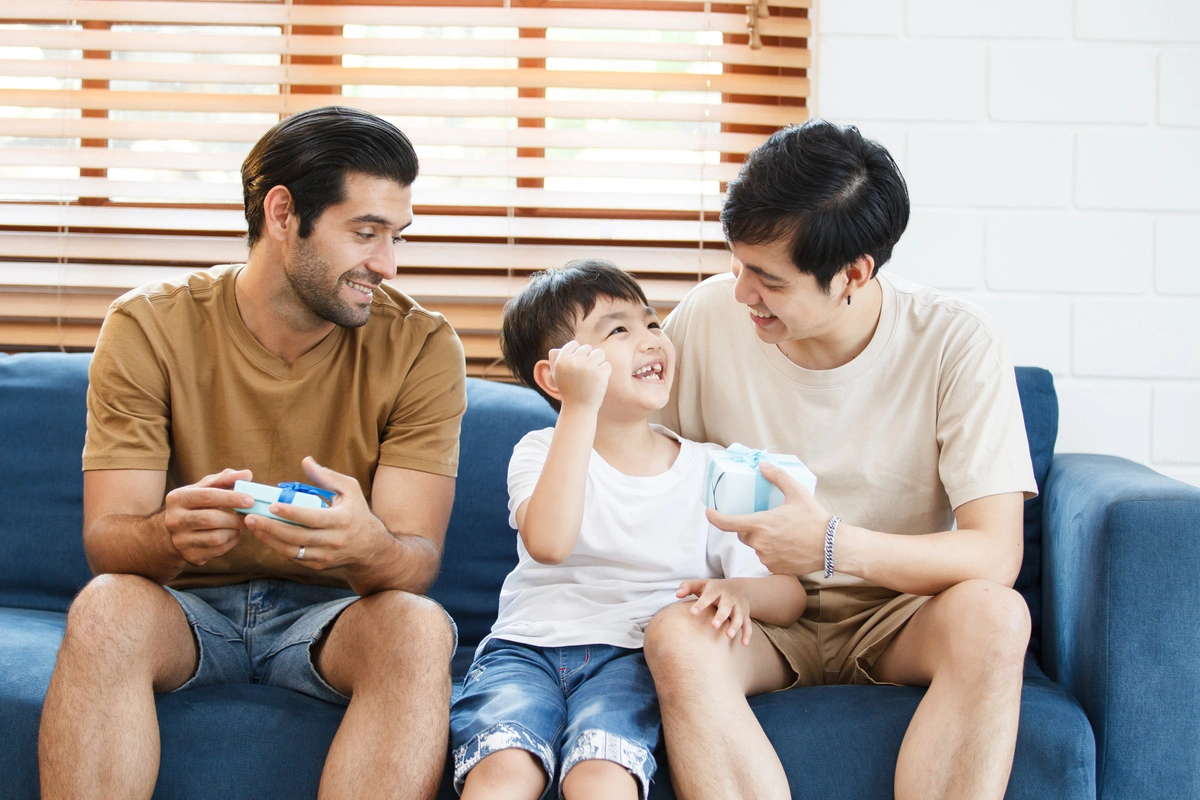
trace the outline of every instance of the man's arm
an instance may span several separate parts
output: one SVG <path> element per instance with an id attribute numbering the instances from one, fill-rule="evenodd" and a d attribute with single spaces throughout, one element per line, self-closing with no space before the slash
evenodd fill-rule
<path id="1" fill-rule="evenodd" d="M 337 494 L 330 508 L 312 509 L 277 503 L 270 507 L 271 513 L 299 524 L 302 528 L 254 514 L 246 516 L 247 527 L 273 550 L 315 571 L 343 567 L 353 590 L 363 596 L 393 589 L 424 594 L 436 579 L 455 492 L 455 478 L 384 465 L 378 466 L 372 487 L 373 507 L 369 505 L 356 479 L 321 466 L 308 456 L 301 464 L 314 484 Z M 303 546 L 304 558 L 296 559 Z"/>
<path id="2" fill-rule="evenodd" d="M 835 535 L 834 560 L 836 572 L 854 575 L 899 592 L 931 596 L 969 579 L 983 579 L 1011 587 L 1015 583 L 1023 555 L 1023 494 L 1015 492 L 982 497 L 962 504 L 955 511 L 958 529 L 919 535 L 890 534 L 841 523 Z M 762 464 L 762 474 L 784 492 L 786 500 L 780 507 L 763 512 L 737 516 L 706 510 L 710 521 L 721 530 L 737 532 L 742 541 L 755 549 L 771 572 L 804 575 L 823 569 L 825 532 L 830 516 L 805 488 L 772 464 Z"/>
<path id="3" fill-rule="evenodd" d="M 150 470 L 89 470 L 84 473 L 84 545 L 89 564 L 95 574 L 118 573 L 141 575 L 161 584 L 172 580 L 187 564 L 200 565 L 236 547 L 242 528 L 242 517 L 232 508 L 252 506 L 253 498 L 231 491 L 235 481 L 252 479 L 249 470 L 229 470 L 206 477 L 194 485 L 177 488 L 164 497 L 166 478 L 165 472 Z"/>

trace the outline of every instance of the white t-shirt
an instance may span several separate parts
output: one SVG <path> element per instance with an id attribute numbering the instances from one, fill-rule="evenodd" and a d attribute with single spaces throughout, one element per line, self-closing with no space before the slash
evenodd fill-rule
<path id="1" fill-rule="evenodd" d="M 798 456 L 818 477 L 816 500 L 848 523 L 887 533 L 924 534 L 953 528 L 953 510 L 965 502 L 1004 492 L 1037 493 L 1014 373 L 1002 336 L 980 309 L 934 290 L 881 273 L 882 307 L 877 329 L 864 351 L 846 365 L 828 370 L 804 370 L 757 336 L 746 308 L 733 297 L 734 280 L 729 274 L 708 279 L 690 292 L 664 324 L 679 356 L 670 403 L 654 419 L 690 438 L 728 445 L 732 442 Z M 870 584 L 841 573 L 826 581 L 820 571 L 800 578 L 807 588 Z"/>
<path id="2" fill-rule="evenodd" d="M 677 600 L 675 593 L 684 579 L 734 577 L 762 577 L 770 574 L 753 551 L 732 534 L 713 529 L 704 515 L 704 494 L 708 451 L 722 448 L 680 439 L 681 450 L 668 471 L 651 477 L 632 477 L 619 472 L 593 451 L 588 469 L 581 528 L 574 550 L 560 565 L 544 565 L 532 559 L 518 535 L 519 564 L 506 578 L 500 594 L 498 617 L 487 639 L 495 638 L 546 647 L 598 644 L 640 649 L 645 627 L 656 612 Z M 531 497 L 545 462 L 554 431 L 553 427 L 528 433 L 516 446 L 508 469 L 510 524 L 516 529 L 515 510 Z M 654 425 L 654 430 L 677 439 L 671 432 Z"/>

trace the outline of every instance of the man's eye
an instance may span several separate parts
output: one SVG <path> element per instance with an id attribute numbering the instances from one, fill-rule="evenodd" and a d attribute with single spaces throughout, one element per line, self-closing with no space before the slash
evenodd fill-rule
<path id="1" fill-rule="evenodd" d="M 364 240 L 372 240 L 376 235 L 372 232 L 358 232 L 357 235 Z"/>
<path id="2" fill-rule="evenodd" d="M 396 236 L 392 237 L 392 241 L 393 245 L 397 245 L 405 242 L 406 240 L 402 237 Z"/>

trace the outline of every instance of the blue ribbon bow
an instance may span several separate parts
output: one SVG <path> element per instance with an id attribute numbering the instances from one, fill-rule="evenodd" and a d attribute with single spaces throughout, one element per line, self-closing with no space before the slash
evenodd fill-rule
<path id="1" fill-rule="evenodd" d="M 277 503 L 291 504 L 297 492 L 318 496 L 326 506 L 330 506 L 336 496 L 336 493 L 299 482 L 287 482 L 278 484 L 281 491 Z"/>

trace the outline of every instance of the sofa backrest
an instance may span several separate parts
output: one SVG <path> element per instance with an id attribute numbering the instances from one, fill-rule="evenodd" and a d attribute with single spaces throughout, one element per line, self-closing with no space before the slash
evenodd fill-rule
<path id="1" fill-rule="evenodd" d="M 32 353 L 0 357 L 0 479 L 5 489 L 0 500 L 0 605 L 45 610 L 65 610 L 80 587 L 91 577 L 82 549 L 82 483 L 81 460 L 86 418 L 85 401 L 90 354 Z"/>
<path id="2" fill-rule="evenodd" d="M 81 456 L 85 427 L 88 354 L 41 353 L 0 357 L 0 475 L 6 490 L 0 506 L 0 605 L 64 611 L 77 591 L 91 576 L 82 551 L 82 487 Z M 459 624 L 460 642 L 474 646 L 491 629 L 501 583 L 516 561 L 516 534 L 508 525 L 507 494 L 507 464 L 515 443 L 528 431 L 554 425 L 556 414 L 538 394 L 518 386 L 468 379 L 468 410 L 463 422 L 458 483 L 442 569 L 431 595 L 447 608 Z M 1038 486 L 1043 488 L 1054 446 L 1058 420 L 1057 402 L 1051 374 L 1039 368 L 1017 368 L 1016 374 Z M 1025 560 L 1017 585 L 1029 604 L 1037 627 L 1040 621 L 1041 496 L 1025 503 Z"/>

